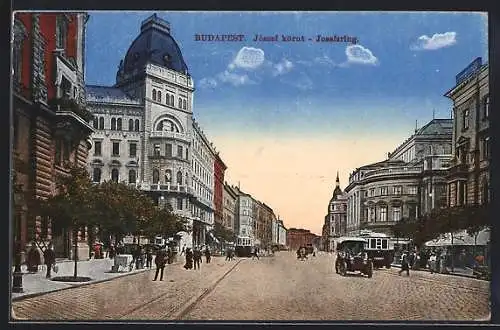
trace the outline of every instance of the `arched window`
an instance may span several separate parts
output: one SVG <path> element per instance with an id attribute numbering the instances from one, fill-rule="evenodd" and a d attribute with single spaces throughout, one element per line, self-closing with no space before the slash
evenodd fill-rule
<path id="1" fill-rule="evenodd" d="M 158 91 L 157 96 L 157 101 L 161 103 L 162 101 L 162 95 L 161 91 Z"/>
<path id="2" fill-rule="evenodd" d="M 172 171 L 169 169 L 168 168 L 165 172 L 165 182 L 167 183 L 171 183 L 172 179 Z"/>
<path id="3" fill-rule="evenodd" d="M 158 169 L 154 169 L 153 172 L 153 184 L 158 184 L 159 182 L 159 171 Z"/>
<path id="4" fill-rule="evenodd" d="M 111 130 L 116 130 L 116 118 L 112 118 L 111 121 Z"/>
<path id="5" fill-rule="evenodd" d="M 178 108 L 182 108 L 182 100 L 180 97 L 178 100 Z"/>
<path id="6" fill-rule="evenodd" d="M 135 131 L 138 132 L 139 130 L 139 119 L 136 119 L 135 122 Z"/>
<path id="7" fill-rule="evenodd" d="M 94 129 L 98 129 L 98 121 L 99 121 L 97 117 L 94 117 L 93 122 L 93 127 Z"/>
<path id="8" fill-rule="evenodd" d="M 122 130 L 122 120 L 123 119 L 119 118 L 117 120 L 117 130 L 121 130 L 120 131 Z"/>
<path id="9" fill-rule="evenodd" d="M 183 103 L 183 109 L 186 110 L 187 108 L 187 102 L 184 98 Z"/>
<path id="10" fill-rule="evenodd" d="M 99 168 L 94 168 L 93 171 L 93 182 L 98 182 L 96 183 L 100 182 L 101 178 L 101 169 Z"/>
<path id="11" fill-rule="evenodd" d="M 129 170 L 129 183 L 136 183 L 136 171 L 134 170 Z"/>
<path id="12" fill-rule="evenodd" d="M 119 173 L 118 169 L 114 168 L 111 173 L 111 178 L 113 182 L 118 183 L 119 177 Z"/>
<path id="13" fill-rule="evenodd" d="M 152 92 L 152 97 L 154 101 L 156 101 L 157 95 L 156 89 L 153 89 Z"/>
<path id="14" fill-rule="evenodd" d="M 168 93 L 166 93 L 166 104 L 169 105 L 170 105 L 170 94 Z"/>
<path id="15" fill-rule="evenodd" d="M 133 119 L 129 119 L 129 131 L 133 131 L 134 129 L 134 123 Z"/>
<path id="16" fill-rule="evenodd" d="M 170 104 L 171 106 L 175 106 L 174 95 L 170 95 Z"/>
<path id="17" fill-rule="evenodd" d="M 182 173 L 183 172 L 179 171 L 177 173 L 177 184 L 182 185 Z"/>
<path id="18" fill-rule="evenodd" d="M 99 129 L 103 130 L 104 128 L 104 117 L 100 117 L 99 120 Z"/>
<path id="19" fill-rule="evenodd" d="M 163 122 L 165 121 L 162 121 L 158 123 L 156 130 L 158 131 L 162 131 L 163 129 Z"/>

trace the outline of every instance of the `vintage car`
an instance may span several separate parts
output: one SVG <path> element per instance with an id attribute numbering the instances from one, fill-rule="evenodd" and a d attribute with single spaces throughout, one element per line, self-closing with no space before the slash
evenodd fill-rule
<path id="1" fill-rule="evenodd" d="M 345 277 L 347 272 L 359 272 L 371 278 L 373 274 L 373 260 L 368 255 L 365 249 L 367 243 L 366 239 L 359 237 L 342 237 L 336 240 L 336 249 L 337 253 L 335 263 L 335 272 Z"/>

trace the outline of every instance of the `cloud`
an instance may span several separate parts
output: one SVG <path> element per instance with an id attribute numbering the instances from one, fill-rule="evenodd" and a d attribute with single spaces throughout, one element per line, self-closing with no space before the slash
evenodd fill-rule
<path id="1" fill-rule="evenodd" d="M 417 41 L 410 46 L 410 50 L 436 50 L 442 48 L 451 46 L 456 43 L 456 32 L 446 32 L 441 34 L 439 33 L 432 35 L 432 37 L 425 35 L 420 36 Z"/>
<path id="2" fill-rule="evenodd" d="M 370 50 L 360 45 L 348 45 L 346 48 L 345 53 L 347 57 L 347 63 L 376 65 L 378 64 L 378 60 L 373 54 Z"/>
<path id="3" fill-rule="evenodd" d="M 322 57 L 317 57 L 314 59 L 314 63 L 322 65 L 330 66 L 334 66 L 336 65 L 334 61 L 327 55 L 323 55 Z"/>
<path id="4" fill-rule="evenodd" d="M 202 88 L 214 88 L 218 85 L 217 81 L 213 78 L 202 78 L 199 83 L 201 89 Z"/>
<path id="5" fill-rule="evenodd" d="M 228 71 L 230 70 L 226 70 L 223 72 L 218 74 L 217 77 L 220 82 L 232 84 L 234 86 L 240 86 L 242 85 L 256 83 L 248 77 L 248 75 L 244 74 L 243 75 L 232 72 Z"/>
<path id="6" fill-rule="evenodd" d="M 237 68 L 240 68 L 248 70 L 253 70 L 257 68 L 263 64 L 265 59 L 265 55 L 263 50 L 259 48 L 247 47 L 245 46 L 240 49 L 237 54 L 232 63 L 229 64 L 228 69 L 233 70 Z"/>
<path id="7" fill-rule="evenodd" d="M 294 66 L 293 63 L 285 58 L 284 57 L 281 61 L 273 65 L 273 69 L 272 74 L 274 76 L 282 75 L 287 73 L 291 71 Z"/>

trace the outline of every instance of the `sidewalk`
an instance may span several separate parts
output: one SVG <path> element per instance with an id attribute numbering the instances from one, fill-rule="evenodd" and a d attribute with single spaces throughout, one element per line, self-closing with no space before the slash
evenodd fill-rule
<path id="1" fill-rule="evenodd" d="M 473 273 L 473 270 L 470 268 L 464 268 L 466 269 L 460 268 L 455 268 L 453 272 L 451 272 L 451 268 L 447 266 L 447 272 L 445 273 L 441 273 L 441 274 L 457 276 L 472 278 L 478 279 L 477 278 Z M 430 272 L 430 269 L 426 268 L 421 268 L 415 271 L 421 271 Z M 401 266 L 402 265 L 393 263 L 394 264 L 391 264 L 392 267 L 401 268 Z"/>
<path id="2" fill-rule="evenodd" d="M 111 269 L 114 263 L 113 259 L 105 258 L 107 259 L 93 259 L 82 261 L 78 261 L 77 268 L 77 272 L 78 276 L 92 277 L 92 281 L 73 283 L 53 281 L 45 278 L 46 272 L 46 265 L 40 266 L 38 273 L 28 273 L 26 265 L 21 266 L 23 274 L 23 293 L 12 293 L 12 299 L 15 300 L 21 297 L 26 297 L 59 290 L 103 281 L 144 271 L 148 269 L 134 270 L 127 272 L 112 273 Z M 55 262 L 59 268 L 57 273 L 51 272 L 52 277 L 65 276 L 72 276 L 74 272 L 74 261 L 70 260 L 63 260 Z"/>

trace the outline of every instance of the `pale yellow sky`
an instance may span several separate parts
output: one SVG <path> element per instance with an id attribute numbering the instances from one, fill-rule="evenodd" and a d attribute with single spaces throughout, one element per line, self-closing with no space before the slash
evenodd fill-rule
<path id="1" fill-rule="evenodd" d="M 308 229 L 320 236 L 328 204 L 334 189 L 337 169 L 339 172 L 341 188 L 345 188 L 348 181 L 348 176 L 356 167 L 386 159 L 387 152 L 391 152 L 403 141 L 402 137 L 392 136 L 372 138 L 364 136 L 359 138 L 318 137 L 264 136 L 239 135 L 237 137 L 233 134 L 213 136 L 213 141 L 223 160 L 228 167 L 225 178 L 228 183 L 235 185 L 240 181 L 241 189 L 272 208 L 275 214 L 280 216 L 287 228 L 294 227 Z"/>

